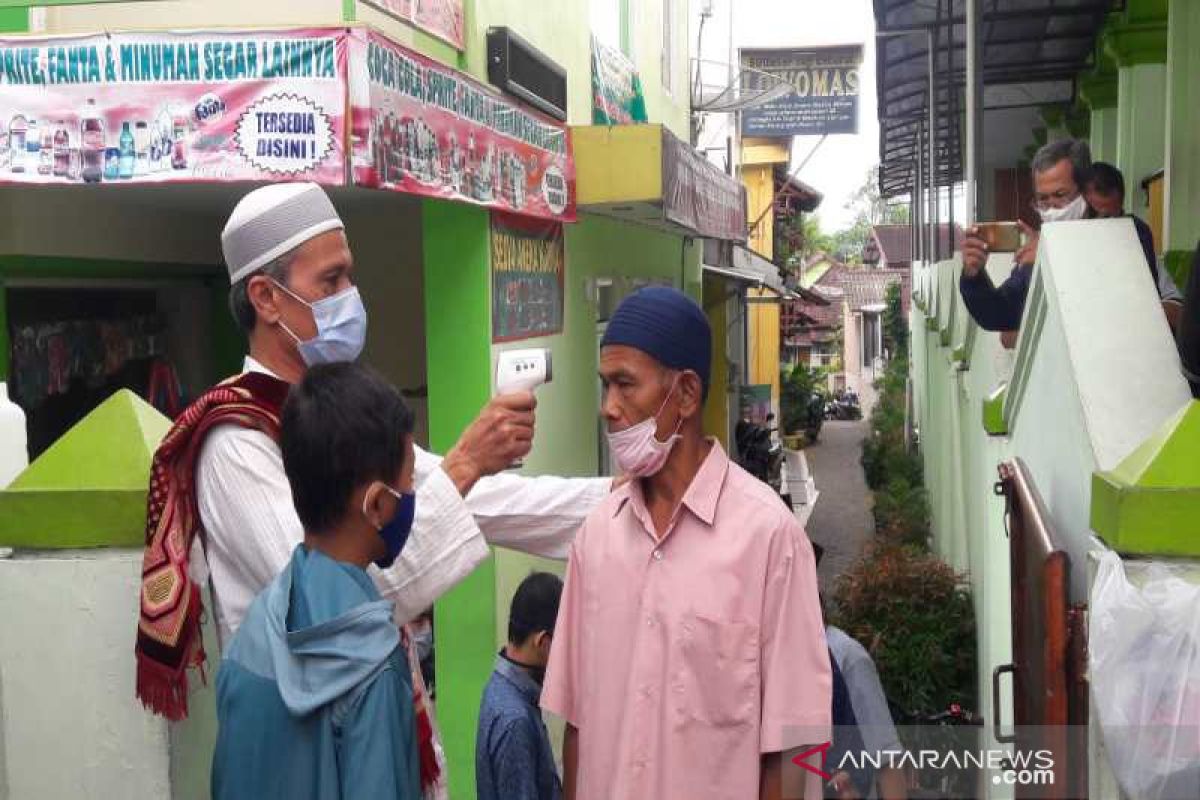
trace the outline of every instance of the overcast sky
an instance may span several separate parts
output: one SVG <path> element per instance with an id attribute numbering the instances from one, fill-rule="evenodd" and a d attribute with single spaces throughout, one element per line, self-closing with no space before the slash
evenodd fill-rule
<path id="1" fill-rule="evenodd" d="M 857 135 L 830 135 L 797 177 L 823 193 L 824 200 L 817 212 L 824 230 L 830 232 L 846 227 L 853 216 L 843 208 L 848 198 L 863 182 L 869 168 L 878 163 L 878 130 L 875 82 L 874 22 L 870 0 L 712 0 L 713 15 L 705 22 L 701 43 L 702 59 L 727 62 L 731 9 L 734 47 L 786 47 L 841 44 L 864 44 L 864 60 L 860 73 L 859 123 Z M 793 166 L 798 165 L 812 150 L 820 139 L 815 137 L 795 137 L 793 147 Z M 708 4 L 703 0 L 691 0 L 693 37 L 692 48 L 695 52 L 699 13 Z M 723 145 L 724 135 L 710 130 L 702 135 L 699 147 Z"/>

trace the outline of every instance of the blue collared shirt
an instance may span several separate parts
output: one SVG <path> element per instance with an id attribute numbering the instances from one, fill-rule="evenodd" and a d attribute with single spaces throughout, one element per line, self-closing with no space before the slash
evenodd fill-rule
<path id="1" fill-rule="evenodd" d="M 525 669 L 500 654 L 496 659 L 494 671 L 483 693 L 476 744 L 476 779 L 478 800 L 561 800 L 562 789 L 548 735 L 539 708 L 541 688 Z"/>

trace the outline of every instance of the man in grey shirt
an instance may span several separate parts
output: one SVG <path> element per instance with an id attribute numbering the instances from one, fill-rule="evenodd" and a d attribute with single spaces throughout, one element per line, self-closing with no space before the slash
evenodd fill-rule
<path id="1" fill-rule="evenodd" d="M 907 800 L 907 782 L 903 770 L 898 767 L 903 752 L 874 663 L 867 651 L 859 642 L 837 627 L 826 625 L 827 644 L 845 680 L 866 752 L 874 757 L 878 754 L 880 768 L 877 772 L 877 796 L 885 800 Z M 888 764 L 895 764 L 898 768 L 890 768 Z"/>

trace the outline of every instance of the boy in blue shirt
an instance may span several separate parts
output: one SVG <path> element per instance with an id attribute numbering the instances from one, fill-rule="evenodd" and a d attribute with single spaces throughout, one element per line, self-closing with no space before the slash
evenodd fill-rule
<path id="1" fill-rule="evenodd" d="M 484 691 L 480 711 L 476 745 L 477 800 L 559 800 L 562 795 L 561 783 L 539 705 L 540 695 L 563 588 L 562 580 L 553 574 L 536 572 L 529 575 L 518 587 L 511 604 L 507 644 L 497 656 L 494 671 Z"/>
<path id="2" fill-rule="evenodd" d="M 420 780 L 410 673 L 389 602 L 382 599 L 366 571 L 367 565 L 390 566 L 403 547 L 414 517 L 412 415 L 395 389 L 369 368 L 342 363 L 312 367 L 290 392 L 281 419 L 281 454 L 305 537 L 282 573 L 256 598 L 224 657 L 217 682 L 219 730 L 213 764 L 212 795 L 220 800 L 278 798 L 371 798 L 375 800 L 419 800 Z"/>

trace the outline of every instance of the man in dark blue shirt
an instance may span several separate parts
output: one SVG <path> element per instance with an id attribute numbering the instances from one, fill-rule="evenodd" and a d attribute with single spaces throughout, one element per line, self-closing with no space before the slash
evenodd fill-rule
<path id="1" fill-rule="evenodd" d="M 1029 240 L 1016 254 L 1016 264 L 1010 276 L 998 287 L 994 285 L 985 268 L 989 253 L 987 243 L 971 229 L 965 237 L 962 246 L 963 270 L 960 279 L 960 291 L 967 309 L 981 328 L 994 331 L 1015 331 L 1019 326 L 1036 256 L 1037 236 L 1026 227 Z M 1066 139 L 1048 143 L 1037 152 L 1031 164 L 1035 192 L 1034 205 L 1043 222 L 1067 221 L 1084 219 L 1089 213 L 1082 191 L 1091 163 L 1090 150 L 1085 142 Z"/>
<path id="2" fill-rule="evenodd" d="M 562 789 L 547 732 L 539 708 L 540 695 L 562 592 L 563 583 L 557 576 L 547 573 L 531 573 L 519 586 L 511 605 L 507 644 L 498 655 L 493 673 L 483 693 L 476 743 L 476 779 L 478 800 L 560 800 Z"/>
<path id="3" fill-rule="evenodd" d="M 1086 142 L 1066 139 L 1047 144 L 1038 151 L 1031 164 L 1035 190 L 1034 206 L 1044 222 L 1123 216 L 1124 182 L 1120 172 L 1110 165 L 1100 162 L 1093 164 Z M 1019 327 L 1036 257 L 1038 234 L 1023 224 L 1028 241 L 1017 253 L 1013 273 L 999 286 L 995 286 L 984 268 L 989 254 L 986 243 L 970 229 L 962 245 L 963 271 L 960 280 L 960 290 L 966 307 L 982 329 L 1003 332 L 1014 331 Z M 1181 297 L 1168 276 L 1158 270 L 1152 231 L 1141 219 L 1131 215 L 1152 278 L 1155 282 L 1169 324 L 1174 331 L 1178 321 Z"/>

